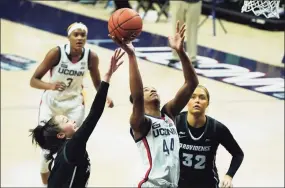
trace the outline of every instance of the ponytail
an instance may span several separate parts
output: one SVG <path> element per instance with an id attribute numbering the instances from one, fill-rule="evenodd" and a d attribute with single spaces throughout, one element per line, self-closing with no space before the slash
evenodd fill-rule
<path id="1" fill-rule="evenodd" d="M 52 155 L 56 153 L 61 147 L 65 141 L 65 139 L 61 139 L 57 138 L 57 135 L 61 130 L 58 126 L 56 122 L 54 117 L 47 122 L 43 122 L 46 124 L 43 126 L 39 125 L 34 129 L 32 129 L 30 130 L 32 138 L 32 143 L 40 146 L 41 148 L 49 151 L 49 154 L 46 155 L 46 159 L 48 160 L 52 159 Z"/>
<path id="2" fill-rule="evenodd" d="M 31 133 L 32 139 L 32 143 L 35 144 L 39 145 L 42 149 L 48 149 L 45 147 L 46 143 L 44 133 L 44 126 L 38 125 L 35 129 L 29 130 L 33 133 Z"/>

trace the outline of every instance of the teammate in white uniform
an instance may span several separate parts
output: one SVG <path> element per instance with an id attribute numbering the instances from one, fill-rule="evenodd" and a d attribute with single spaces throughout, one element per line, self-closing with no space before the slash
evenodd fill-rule
<path id="1" fill-rule="evenodd" d="M 88 30 L 84 24 L 80 23 L 73 23 L 67 29 L 69 44 L 65 44 L 54 48 L 49 51 L 43 61 L 36 70 L 30 81 L 31 88 L 32 87 L 45 90 L 43 94 L 40 106 L 38 123 L 41 124 L 50 120 L 54 115 L 64 115 L 71 119 L 75 120 L 79 127 L 84 119 L 85 111 L 83 91 L 83 79 L 88 70 L 89 70 L 94 85 L 97 90 L 101 82 L 100 73 L 98 67 L 99 59 L 96 53 L 85 47 Z M 48 161 L 45 160 L 46 151 L 42 151 L 41 169 L 40 170 L 43 184 L 47 184 L 47 180 L 49 175 L 48 165 Z M 41 81 L 42 77 L 50 70 L 50 82 L 48 83 Z M 111 99 L 107 98 L 108 107 L 112 107 L 113 103 Z"/>
<path id="2" fill-rule="evenodd" d="M 145 170 L 144 174 L 140 182 L 136 182 L 138 187 L 178 187 L 179 173 L 180 168 L 179 163 L 179 140 L 176 128 L 173 121 L 175 117 L 182 110 L 189 100 L 198 83 L 198 79 L 194 69 L 183 47 L 184 41 L 185 24 L 180 29 L 178 21 L 177 26 L 177 31 L 174 37 L 169 37 L 170 47 L 177 51 L 181 60 L 185 80 L 183 85 L 176 95 L 175 98 L 165 104 L 160 111 L 160 99 L 155 89 L 151 87 L 143 87 L 142 81 L 137 64 L 134 47 L 128 41 L 120 40 L 111 35 L 111 37 L 119 46 L 125 50 L 129 58 L 129 77 L 131 94 L 130 99 L 133 104 L 133 111 L 130 118 L 131 131 L 130 131 L 136 143 L 140 153 L 144 170 Z"/>

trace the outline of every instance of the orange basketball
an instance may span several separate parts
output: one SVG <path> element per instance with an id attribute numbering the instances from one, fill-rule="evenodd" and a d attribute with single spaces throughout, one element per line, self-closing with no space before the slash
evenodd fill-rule
<path id="1" fill-rule="evenodd" d="M 143 23 L 141 18 L 139 14 L 135 11 L 133 9 L 125 8 L 121 8 L 114 12 L 111 16 L 108 22 L 108 29 L 109 33 L 113 36 L 115 36 L 120 40 L 123 38 L 130 41 L 133 40 L 139 36 L 142 30 Z"/>

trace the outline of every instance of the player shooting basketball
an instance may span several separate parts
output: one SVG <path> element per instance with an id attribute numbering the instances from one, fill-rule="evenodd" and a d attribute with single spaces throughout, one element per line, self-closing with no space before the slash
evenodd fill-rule
<path id="1" fill-rule="evenodd" d="M 179 55 L 182 64 L 184 77 L 184 83 L 174 98 L 165 104 L 160 111 L 160 98 L 156 90 L 152 87 L 143 87 L 143 85 L 135 54 L 135 49 L 131 43 L 127 43 L 112 36 L 110 37 L 128 54 L 129 60 L 129 78 L 131 94 L 131 101 L 133 104 L 133 110 L 130 118 L 131 132 L 139 150 L 143 164 L 144 171 L 145 174 L 140 182 L 137 182 L 138 187 L 177 187 L 178 185 L 180 167 L 179 166 L 179 138 L 173 121 L 176 115 L 178 115 L 187 103 L 196 87 L 198 84 L 198 79 L 194 69 L 184 49 L 184 41 L 185 25 L 179 28 L 179 22 L 177 22 L 177 29 L 174 37 L 169 37 L 169 41 L 170 47 L 174 49 Z"/>

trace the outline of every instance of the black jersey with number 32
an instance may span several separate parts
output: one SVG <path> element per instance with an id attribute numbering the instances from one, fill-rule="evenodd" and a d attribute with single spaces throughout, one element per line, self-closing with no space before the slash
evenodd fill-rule
<path id="1" fill-rule="evenodd" d="M 212 118 L 206 115 L 206 122 L 205 126 L 204 131 L 199 137 L 194 137 L 188 127 L 187 116 L 187 112 L 182 112 L 176 119 L 177 130 L 179 135 L 180 143 L 180 154 L 179 152 L 180 160 L 180 174 L 179 187 L 183 187 L 186 185 L 196 185 L 202 182 L 213 185 L 218 185 L 219 181 L 217 170 L 215 163 L 215 159 L 217 148 L 220 142 L 219 137 L 219 131 L 224 125 Z"/>

